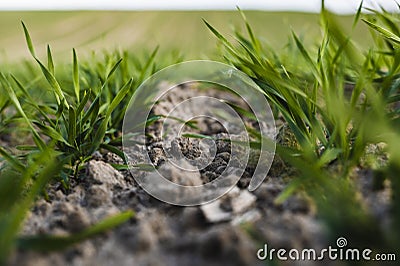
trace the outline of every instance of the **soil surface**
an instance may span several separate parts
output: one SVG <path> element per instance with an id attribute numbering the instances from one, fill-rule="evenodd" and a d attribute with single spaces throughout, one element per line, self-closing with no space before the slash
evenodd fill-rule
<path id="1" fill-rule="evenodd" d="M 321 249 L 328 246 L 326 230 L 321 220 L 316 216 L 315 207 L 308 198 L 300 194 L 293 195 L 280 205 L 276 203 L 277 196 L 283 191 L 290 179 L 290 172 L 281 160 L 276 159 L 267 177 L 258 189 L 251 193 L 246 189 L 254 169 L 248 164 L 242 178 L 230 192 L 212 203 L 194 207 L 180 207 L 161 202 L 148 194 L 137 185 L 132 175 L 127 171 L 117 171 L 110 164 L 123 163 L 120 158 L 113 154 L 100 151 L 86 165 L 86 169 L 77 180 L 72 181 L 70 190 L 65 191 L 61 185 L 53 184 L 48 189 L 49 200 L 40 199 L 35 204 L 26 220 L 22 235 L 47 234 L 65 235 L 77 232 L 100 221 L 104 218 L 125 210 L 133 210 L 136 214 L 130 221 L 102 235 L 83 242 L 62 252 L 50 253 L 42 253 L 18 251 L 12 257 L 11 265 L 175 265 L 265 265 L 265 261 L 257 259 L 257 250 L 266 244 L 272 248 L 310 248 Z M 387 190 L 373 191 L 369 174 L 364 172 L 361 176 L 359 184 L 367 206 L 375 216 L 382 217 L 382 224 L 387 223 L 389 195 Z M 216 178 L 226 165 L 230 157 L 229 142 L 218 142 L 216 155 L 211 164 L 194 177 L 194 182 L 206 183 Z M 160 125 L 162 121 L 149 126 L 148 152 L 155 165 L 161 165 L 168 159 L 160 142 Z M 169 140 L 171 149 L 179 149 L 187 157 L 200 157 L 199 139 L 179 137 Z M 211 119 L 203 119 L 197 123 L 198 129 L 191 128 L 192 132 L 223 138 L 226 133 L 221 123 Z M 188 87 L 181 87 L 163 101 L 153 110 L 155 114 L 170 110 L 175 104 L 192 95 Z M 208 90 L 209 96 L 225 97 L 220 91 Z M 296 265 L 319 265 L 312 262 L 296 262 Z M 289 261 L 282 265 L 292 265 Z M 239 100 L 231 99 L 241 105 Z"/>

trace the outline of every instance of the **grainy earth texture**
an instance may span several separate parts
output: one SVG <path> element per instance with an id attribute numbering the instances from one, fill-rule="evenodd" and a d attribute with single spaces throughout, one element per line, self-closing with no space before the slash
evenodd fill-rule
<path id="1" fill-rule="evenodd" d="M 37 201 L 26 220 L 22 234 L 27 235 L 46 233 L 62 235 L 78 232 L 108 216 L 126 210 L 134 210 L 135 216 L 127 223 L 107 233 L 74 246 L 63 252 L 51 253 L 41 253 L 18 251 L 12 256 L 11 265 L 172 265 L 266 265 L 256 257 L 256 251 L 266 243 L 272 248 L 314 248 L 318 250 L 334 243 L 328 243 L 325 227 L 316 215 L 315 207 L 308 198 L 300 193 L 292 196 L 281 204 L 276 204 L 276 198 L 283 190 L 291 178 L 291 170 L 279 159 L 275 160 L 266 180 L 254 193 L 248 192 L 247 187 L 253 168 L 248 166 L 240 181 L 231 191 L 219 199 L 209 204 L 193 207 L 178 207 L 161 202 L 149 195 L 138 186 L 129 171 L 116 171 L 110 163 L 122 163 L 120 158 L 112 154 L 99 151 L 94 154 L 93 159 L 86 164 L 86 170 L 80 174 L 79 178 L 71 183 L 71 188 L 67 191 L 57 184 L 51 185 L 48 190 L 49 200 L 41 199 Z M 376 216 L 382 218 L 382 227 L 386 224 L 390 190 L 383 188 L 377 191 L 373 191 L 370 174 L 360 169 L 357 175 L 361 177 L 359 183 L 366 207 Z M 230 157 L 228 142 L 222 142 L 217 145 L 216 157 L 211 165 L 194 178 L 204 183 L 216 178 L 225 166 Z M 148 151 L 154 164 L 161 165 L 167 159 L 158 137 L 161 120 L 147 128 L 151 136 L 148 141 Z M 198 139 L 180 137 L 170 140 L 171 146 L 181 150 L 186 157 L 199 157 Z M 222 125 L 216 121 L 206 119 L 198 123 L 199 128 L 196 132 L 216 137 L 225 135 Z M 181 88 L 154 109 L 155 113 L 167 110 L 186 97 L 191 97 L 186 88 Z M 319 265 L 320 262 L 296 262 L 296 265 Z M 209 91 L 210 95 L 221 97 L 221 92 Z M 294 265 L 287 262 L 282 265 Z"/>

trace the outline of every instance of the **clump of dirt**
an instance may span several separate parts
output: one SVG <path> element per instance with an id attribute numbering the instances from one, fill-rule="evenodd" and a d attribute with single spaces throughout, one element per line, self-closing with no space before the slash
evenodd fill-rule
<path id="1" fill-rule="evenodd" d="M 109 153 L 98 153 L 86 165 L 86 171 L 66 192 L 61 186 L 53 185 L 48 189 L 49 201 L 38 200 L 26 220 L 22 235 L 47 234 L 63 235 L 78 232 L 108 216 L 129 209 L 135 211 L 136 215 L 127 223 L 101 236 L 83 242 L 65 251 L 48 254 L 20 251 L 16 252 L 11 261 L 11 265 L 209 265 L 266 265 L 257 258 L 257 250 L 267 243 L 270 248 L 310 248 L 321 249 L 328 246 L 325 228 L 316 216 L 315 209 L 308 199 L 301 195 L 293 195 L 282 204 L 275 203 L 277 197 L 285 188 L 288 182 L 279 162 L 275 162 L 268 177 L 254 193 L 248 192 L 247 187 L 254 170 L 251 165 L 243 166 L 245 170 L 237 186 L 225 195 L 210 204 L 193 207 L 180 207 L 167 204 L 152 197 L 137 185 L 132 175 L 127 171 L 117 171 L 109 163 L 121 163 L 119 158 Z M 160 133 L 162 120 L 147 128 L 149 135 L 147 149 L 152 162 L 159 167 L 168 160 L 167 149 L 171 149 L 190 159 L 202 158 L 200 139 L 180 137 L 162 140 Z M 227 132 L 222 128 L 220 123 L 206 119 L 197 122 L 197 129 L 190 128 L 192 133 L 206 134 L 216 139 L 216 156 L 208 166 L 201 170 L 198 179 L 202 184 L 216 179 L 224 170 L 231 157 L 231 143 L 225 140 Z M 199 93 L 185 85 L 178 88 L 153 110 L 156 113 L 168 112 L 176 103 Z M 379 206 L 387 206 L 386 194 L 382 193 L 368 200 L 379 216 Z M 221 98 L 228 97 L 219 91 L 207 90 L 207 95 Z M 369 191 L 366 176 L 363 191 Z M 236 99 L 229 98 L 237 104 L 244 104 Z M 143 154 L 137 154 L 138 158 Z"/>

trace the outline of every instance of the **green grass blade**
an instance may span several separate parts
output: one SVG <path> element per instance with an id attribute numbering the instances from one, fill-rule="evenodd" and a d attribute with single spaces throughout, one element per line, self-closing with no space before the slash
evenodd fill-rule
<path id="1" fill-rule="evenodd" d="M 58 103 L 59 105 L 61 100 L 64 105 L 64 107 L 69 108 L 69 106 L 66 100 L 63 92 L 60 86 L 56 80 L 54 76 L 54 65 L 49 45 L 47 48 L 48 62 L 48 68 L 47 68 L 41 63 L 39 59 L 37 59 L 35 53 L 31 38 L 27 29 L 23 21 L 21 21 L 25 35 L 25 38 L 30 52 L 32 56 L 36 60 L 40 67 L 47 80 L 53 89 L 54 89 L 55 95 Z"/>
<path id="2" fill-rule="evenodd" d="M 380 33 L 383 37 L 391 41 L 398 46 L 400 45 L 400 37 L 394 34 L 388 30 L 376 24 L 364 19 L 361 20 L 364 22 L 373 29 Z"/>
<path id="3" fill-rule="evenodd" d="M 119 66 L 123 59 L 121 57 L 114 65 L 107 75 L 106 80 L 107 81 L 103 83 L 107 83 L 107 82 L 109 79 L 113 74 Z"/>
<path id="4" fill-rule="evenodd" d="M 88 102 L 89 99 L 92 93 L 91 92 L 90 90 L 89 92 L 85 92 L 82 101 L 80 101 L 78 106 L 76 110 L 76 115 L 79 116 L 81 115 L 83 110 L 84 110 L 84 108 Z"/>
<path id="5" fill-rule="evenodd" d="M 33 125 L 34 123 L 40 130 L 43 134 L 49 137 L 53 140 L 56 140 L 61 142 L 69 146 L 71 146 L 66 139 L 65 140 L 61 133 L 52 127 L 45 125 L 37 121 L 33 121 Z"/>
<path id="6" fill-rule="evenodd" d="M 132 86 L 133 79 L 130 79 L 121 89 L 115 97 L 114 99 L 108 107 L 107 111 L 106 116 L 104 119 L 103 117 L 99 127 L 97 128 L 96 133 L 93 139 L 92 144 L 91 153 L 92 153 L 99 148 L 100 144 L 101 144 L 106 133 L 109 121 L 111 117 L 111 114 L 113 111 L 122 100 L 129 91 L 131 88 L 131 84 Z"/>
<path id="7" fill-rule="evenodd" d="M 130 167 L 134 168 L 140 171 L 151 172 L 155 171 L 158 168 L 152 164 L 148 164 L 142 163 L 144 164 L 138 164 L 130 165 Z"/>
<path id="8" fill-rule="evenodd" d="M 52 112 L 49 110 L 45 110 L 38 105 L 35 100 L 33 100 L 31 96 L 26 89 L 19 81 L 14 75 L 11 75 L 12 80 L 13 79 L 17 86 L 23 93 L 26 98 L 29 102 L 29 104 L 33 106 L 43 117 L 52 127 L 55 127 L 56 126 L 53 121 L 49 118 L 49 114 Z"/>
<path id="9" fill-rule="evenodd" d="M 239 58 L 240 58 L 240 56 L 235 50 L 232 44 L 220 33 L 204 19 L 202 19 L 203 21 L 206 25 L 209 30 L 221 41 L 228 50 L 230 53 Z"/>
<path id="10" fill-rule="evenodd" d="M 133 217 L 134 213 L 131 211 L 126 211 L 124 212 L 105 219 L 97 224 L 94 225 L 86 229 L 79 233 L 69 236 L 49 236 L 47 235 L 43 236 L 23 237 L 17 240 L 17 246 L 21 249 L 25 250 L 46 251 L 55 251 L 64 249 L 72 245 L 80 242 L 86 239 L 93 237 L 118 226 L 126 222 Z"/>
<path id="11" fill-rule="evenodd" d="M 254 63 L 259 65 L 263 64 L 261 62 L 251 50 L 246 43 L 242 40 L 238 38 L 236 39 L 240 45 L 244 48 L 249 56 L 253 62 Z"/>
<path id="12" fill-rule="evenodd" d="M 101 148 L 105 149 L 119 156 L 124 162 L 124 163 L 128 163 L 126 161 L 126 159 L 125 155 L 123 151 L 114 146 L 109 144 L 104 144 L 104 143 L 100 145 L 100 149 Z"/>
<path id="13" fill-rule="evenodd" d="M 28 30 L 23 21 L 21 21 L 21 22 L 23 28 L 26 41 L 27 45 L 31 55 L 34 57 L 36 57 L 34 47 L 32 43 L 32 41 Z"/>
<path id="14" fill-rule="evenodd" d="M 193 133 L 184 133 L 183 132 L 182 137 L 190 138 L 205 139 L 214 139 L 211 137 L 203 134 Z"/>
<path id="15" fill-rule="evenodd" d="M 75 95 L 77 102 L 80 102 L 80 91 L 79 74 L 79 69 L 77 55 L 75 49 L 73 49 L 73 79 L 74 89 Z"/>
<path id="16" fill-rule="evenodd" d="M 69 110 L 69 114 L 68 125 L 69 125 L 68 130 L 68 141 L 70 145 L 74 146 L 75 142 L 77 126 L 77 122 L 75 110 L 72 106 Z"/>
<path id="17" fill-rule="evenodd" d="M 53 58 L 51 52 L 50 46 L 48 44 L 47 46 L 47 52 L 48 64 L 48 68 L 49 72 L 53 75 L 55 74 L 54 65 Z"/>
<path id="18" fill-rule="evenodd" d="M 15 147 L 17 150 L 24 151 L 38 151 L 38 148 L 36 146 L 32 145 L 19 145 Z"/>
<path id="19" fill-rule="evenodd" d="M 96 131 L 91 143 L 90 154 L 91 154 L 96 151 L 99 147 L 101 143 L 102 143 L 107 130 L 107 127 L 109 119 L 104 117 L 98 120 L 99 123 L 100 121 L 100 124 L 96 130 Z"/>
<path id="20" fill-rule="evenodd" d="M 107 110 L 107 116 L 110 116 L 111 114 L 114 110 L 124 98 L 126 95 L 131 89 L 132 83 L 133 83 L 133 79 L 131 78 L 121 89 L 115 97 L 109 106 Z"/>
<path id="21" fill-rule="evenodd" d="M 25 170 L 25 166 L 18 160 L 8 153 L 4 148 L 0 146 L 0 155 L 15 169 L 20 172 L 22 172 Z"/>
<path id="22" fill-rule="evenodd" d="M 342 150 L 337 148 L 330 148 L 332 149 L 325 150 L 322 155 L 319 159 L 317 163 L 318 167 L 322 167 L 329 163 L 338 158 L 338 157 L 342 152 Z"/>
<path id="23" fill-rule="evenodd" d="M 233 48 L 226 38 L 210 24 L 204 19 L 202 19 L 203 21 L 211 32 L 223 43 L 229 47 Z"/>
<path id="24" fill-rule="evenodd" d="M 352 28 L 354 29 L 358 23 L 360 19 L 359 19 L 361 15 L 361 13 L 363 6 L 364 0 L 362 0 L 360 3 L 360 4 L 354 17 Z"/>
<path id="25" fill-rule="evenodd" d="M 148 71 L 148 70 L 154 61 L 155 58 L 158 52 L 159 48 L 158 46 L 157 46 L 152 53 L 148 59 L 144 67 L 142 68 L 140 76 L 138 80 L 140 82 L 142 82 L 144 80 L 145 76 Z"/>
<path id="26" fill-rule="evenodd" d="M 94 100 L 90 106 L 88 110 L 85 114 L 82 120 L 82 124 L 86 123 L 87 120 L 90 119 L 92 125 L 93 124 L 94 124 L 97 119 L 99 115 L 100 103 L 100 95 L 98 95 Z"/>
<path id="27" fill-rule="evenodd" d="M 44 142 L 40 137 L 38 133 L 34 127 L 33 124 L 24 111 L 15 93 L 10 84 L 4 75 L 4 74 L 0 73 L 0 80 L 7 92 L 10 99 L 13 103 L 15 107 L 20 114 L 28 125 L 31 130 L 35 142 L 38 146 L 39 148 L 44 149 L 46 146 Z"/>
<path id="28" fill-rule="evenodd" d="M 229 105 L 231 107 L 238 113 L 243 116 L 253 120 L 256 120 L 256 117 L 254 113 L 243 108 L 231 102 L 226 101 L 222 100 L 220 101 L 222 102 Z"/>
<path id="29" fill-rule="evenodd" d="M 130 166 L 126 164 L 121 164 L 123 165 L 119 164 L 111 163 L 109 164 L 115 169 L 119 171 L 123 171 L 131 169 L 130 168 Z"/>
<path id="30" fill-rule="evenodd" d="M 35 176 L 33 183 L 29 187 L 24 194 L 21 200 L 16 203 L 13 208 L 9 211 L 5 217 L 2 217 L 2 228 L 0 228 L 2 235 L 0 239 L 0 261 L 3 260 L 15 244 L 15 239 L 29 209 L 37 196 L 43 189 L 50 179 L 57 175 L 62 167 L 63 162 L 56 159 L 57 158 L 52 149 L 47 147 L 39 154 L 34 163 L 30 164 L 23 173 L 21 184 L 25 184 Z M 21 191 L 15 191 L 15 193 L 24 193 Z M 6 231 L 1 229 L 6 228 Z"/>
<path id="31" fill-rule="evenodd" d="M 295 33 L 292 30 L 292 35 L 299 50 L 301 54 L 306 61 L 308 66 L 310 67 L 314 74 L 314 77 L 318 79 L 319 79 L 319 73 L 315 63 L 311 58 L 309 54 L 303 44 Z"/>
<path id="32" fill-rule="evenodd" d="M 255 36 L 251 27 L 243 11 L 238 7 L 237 8 L 241 15 L 243 20 L 245 23 L 247 31 L 249 35 L 251 41 L 254 47 L 257 52 L 261 50 L 261 46 L 259 42 Z"/>
<path id="33" fill-rule="evenodd" d="M 391 32 L 392 32 L 399 37 L 400 33 L 399 29 L 397 25 L 398 23 L 398 19 L 396 22 L 396 18 L 393 15 L 382 9 L 382 11 L 378 11 L 374 9 L 366 8 L 366 10 L 372 13 L 389 28 Z"/>
<path id="34" fill-rule="evenodd" d="M 65 107 L 67 110 L 69 107 L 69 105 L 61 88 L 59 84 L 53 74 L 37 59 L 36 60 L 40 67 L 46 79 L 52 88 L 53 88 L 57 101 L 58 104 L 63 104 L 63 108 Z"/>

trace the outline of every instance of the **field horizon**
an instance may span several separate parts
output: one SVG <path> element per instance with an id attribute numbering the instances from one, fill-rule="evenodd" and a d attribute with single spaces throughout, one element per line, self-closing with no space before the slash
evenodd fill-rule
<path id="1" fill-rule="evenodd" d="M 141 52 L 145 50 L 151 51 L 159 45 L 161 53 L 170 53 L 174 51 L 185 55 L 185 59 L 194 59 L 217 58 L 215 46 L 217 42 L 205 26 L 202 19 L 209 21 L 224 33 L 230 33 L 234 27 L 242 30 L 244 26 L 240 14 L 236 11 L 25 11 L 21 12 L 9 11 L 2 11 L 0 17 L 1 28 L 0 51 L 0 60 L 7 64 L 12 64 L 30 58 L 20 21 L 26 24 L 30 32 L 39 57 L 45 56 L 47 43 L 51 48 L 56 61 L 70 60 L 72 48 L 75 48 L 80 56 L 89 55 L 95 51 L 108 50 L 128 50 L 133 53 L 137 50 Z M 319 19 L 319 14 L 291 12 L 246 11 L 245 13 L 256 34 L 277 50 L 284 48 L 290 37 L 290 30 L 294 31 L 310 45 L 320 34 L 318 23 Z M 359 25 L 353 32 L 354 40 L 362 40 L 367 32 L 367 26 Z M 352 16 L 339 16 L 343 28 L 347 29 L 352 22 Z"/>

